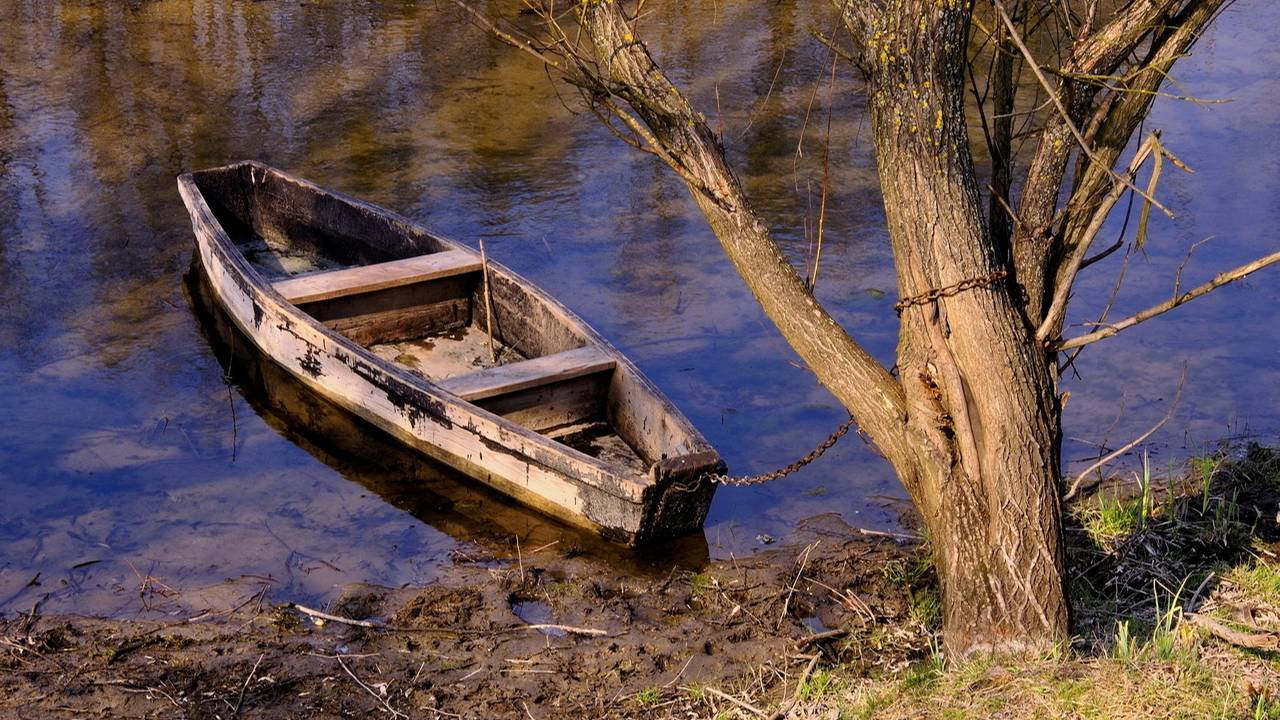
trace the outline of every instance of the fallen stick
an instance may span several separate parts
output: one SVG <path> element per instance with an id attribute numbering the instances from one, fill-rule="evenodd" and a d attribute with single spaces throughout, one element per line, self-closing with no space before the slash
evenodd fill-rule
<path id="1" fill-rule="evenodd" d="M 397 710 L 392 706 L 378 693 L 357 677 L 347 666 L 340 656 L 334 656 L 342 668 L 358 685 L 364 689 L 380 703 L 385 709 L 391 713 L 394 718 L 410 718 L 407 714 Z"/>
<path id="2" fill-rule="evenodd" d="M 1203 628 L 1216 637 L 1233 645 L 1250 649 L 1274 651 L 1280 650 L 1280 637 L 1273 633 L 1255 633 L 1239 631 L 1210 617 L 1196 613 L 1188 613 L 1184 616 L 1187 621 L 1196 626 Z"/>
<path id="3" fill-rule="evenodd" d="M 605 630 L 586 628 L 581 628 L 569 626 L 552 624 L 530 624 L 532 625 L 517 626 L 505 629 L 508 631 L 520 629 L 535 630 L 557 630 L 571 634 L 587 636 L 602 636 L 608 634 Z"/>
<path id="4" fill-rule="evenodd" d="M 711 687 L 705 687 L 703 691 L 714 695 L 730 702 L 761 717 L 767 717 L 767 714 L 758 708 L 745 701 Z"/>
<path id="5" fill-rule="evenodd" d="M 243 683 L 239 693 L 238 698 L 233 710 L 232 719 L 236 720 L 240 715 L 242 705 L 246 691 L 263 659 L 265 658 L 265 653 L 260 655 Z"/>
<path id="6" fill-rule="evenodd" d="M 810 657 L 809 662 L 797 682 L 795 691 L 790 700 L 783 704 L 770 718 L 770 720 L 783 720 L 799 701 L 800 694 L 804 684 L 815 668 L 820 656 L 819 654 L 815 654 Z"/>
<path id="7" fill-rule="evenodd" d="M 291 607 L 300 612 L 309 616 L 326 621 L 374 629 L 387 629 L 387 626 L 370 621 L 347 618 L 330 614 L 295 603 L 291 603 Z"/>
<path id="8" fill-rule="evenodd" d="M 440 628 L 436 627 L 407 627 L 388 625 L 366 620 L 359 620 L 330 614 L 295 603 L 290 603 L 292 608 L 304 614 L 321 620 L 377 630 L 397 632 L 443 632 L 457 634 L 493 634 L 523 630 L 557 630 L 570 634 L 585 636 L 603 636 L 609 633 L 604 630 L 553 624 L 532 624 L 504 627 L 489 631 Z"/>
<path id="9" fill-rule="evenodd" d="M 826 640 L 842 637 L 848 634 L 849 630 L 840 629 L 836 629 L 810 635 L 797 641 L 797 649 L 804 648 L 812 644 L 819 643 Z"/>

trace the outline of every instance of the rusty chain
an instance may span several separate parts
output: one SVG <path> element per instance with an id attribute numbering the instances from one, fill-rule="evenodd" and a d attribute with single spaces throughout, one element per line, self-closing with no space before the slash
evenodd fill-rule
<path id="1" fill-rule="evenodd" d="M 802 458 L 784 467 L 765 474 L 750 476 L 729 476 L 721 474 L 711 474 L 704 476 L 711 481 L 718 484 L 740 486 L 754 485 L 776 480 L 794 473 L 817 459 L 821 456 L 852 428 L 855 422 L 851 416 L 813 450 Z"/>
<path id="2" fill-rule="evenodd" d="M 929 290 L 920 294 L 901 299 L 893 306 L 896 313 L 900 316 L 906 308 L 917 305 L 924 305 L 935 301 L 943 297 L 953 296 L 966 290 L 994 285 L 1008 276 L 1008 271 L 1001 269 L 993 272 L 985 276 L 963 280 L 948 286 Z"/>

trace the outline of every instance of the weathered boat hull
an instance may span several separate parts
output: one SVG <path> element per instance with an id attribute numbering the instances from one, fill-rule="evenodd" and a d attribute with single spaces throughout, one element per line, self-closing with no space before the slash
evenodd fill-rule
<path id="1" fill-rule="evenodd" d="M 217 302 L 258 349 L 312 390 L 384 431 L 403 443 L 445 463 L 546 514 L 597 531 L 608 539 L 628 544 L 646 543 L 698 530 L 705 518 L 715 486 L 704 475 L 723 469 L 718 455 L 632 364 L 562 306 L 501 266 L 490 262 L 493 283 L 515 283 L 559 324 L 616 354 L 616 368 L 610 380 L 610 416 L 616 424 L 634 424 L 656 459 L 642 475 L 594 458 L 464 400 L 399 365 L 387 361 L 291 304 L 247 261 L 205 199 L 195 173 L 181 176 L 177 185 L 190 214 L 201 263 Z M 402 232 L 411 240 L 425 236 L 454 250 L 471 250 L 429 233 L 391 212 L 322 189 L 254 162 L 204 172 L 240 177 L 242 182 L 283 184 L 277 190 L 308 198 L 309 212 L 345 215 L 342 222 L 365 221 Z"/>

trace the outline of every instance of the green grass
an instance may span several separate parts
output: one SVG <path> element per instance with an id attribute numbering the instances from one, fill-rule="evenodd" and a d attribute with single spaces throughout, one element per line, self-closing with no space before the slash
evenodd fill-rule
<path id="1" fill-rule="evenodd" d="M 1087 720 L 1156 718 L 1280 720 L 1280 653 L 1244 649 L 1226 643 L 1195 624 L 1184 622 L 1184 611 L 1217 614 L 1230 623 L 1239 610 L 1253 611 L 1252 632 L 1280 632 L 1280 547 L 1272 525 L 1280 483 L 1280 452 L 1254 446 L 1245 454 L 1208 456 L 1192 460 L 1182 479 L 1170 472 L 1168 491 L 1155 489 L 1149 458 L 1144 456 L 1133 497 L 1113 495 L 1070 508 L 1067 551 L 1072 560 L 1073 641 L 1033 658 L 946 660 L 938 647 L 939 605 L 934 571 L 926 548 L 914 560 L 896 561 L 881 568 L 885 579 L 908 590 L 906 611 L 851 636 L 839 647 L 849 665 L 826 666 L 799 687 L 796 717 L 883 718 L 1067 718 Z M 908 648 L 895 664 L 868 664 L 866 660 Z M 747 699 L 764 708 L 777 697 L 763 693 Z"/>
<path id="2" fill-rule="evenodd" d="M 1100 496 L 1095 506 L 1082 509 L 1078 514 L 1082 527 L 1097 544 L 1108 548 L 1116 539 L 1129 535 L 1143 528 L 1156 515 L 1157 507 L 1152 485 L 1152 477 L 1149 457 L 1144 451 L 1142 472 L 1134 475 L 1138 485 L 1138 494 L 1133 498 Z"/>
<path id="3" fill-rule="evenodd" d="M 922 547 L 920 551 L 907 560 L 894 560 L 885 564 L 882 570 L 884 577 L 892 583 L 907 586 L 916 586 L 924 583 L 929 579 L 933 572 L 932 556 L 927 547 Z"/>
<path id="4" fill-rule="evenodd" d="M 1280 568 L 1255 557 L 1252 561 L 1233 567 L 1224 574 L 1224 579 L 1245 591 L 1272 605 L 1280 606 Z"/>
<path id="5" fill-rule="evenodd" d="M 1280 452 L 1251 446 L 1245 457 L 1223 455 L 1193 459 L 1183 479 L 1170 474 L 1169 492 L 1155 490 L 1149 458 L 1144 457 L 1133 497 L 1112 495 L 1075 506 L 1073 516 L 1082 531 L 1068 552 L 1088 572 L 1073 580 L 1073 605 L 1080 639 L 1042 657 L 995 662 L 991 658 L 943 662 L 939 653 L 897 672 L 868 677 L 842 676 L 834 696 L 811 701 L 800 716 L 855 718 L 1081 718 L 1085 719 L 1198 718 L 1280 720 L 1280 653 L 1243 651 L 1184 621 L 1184 604 L 1194 602 L 1196 611 L 1220 613 L 1232 607 L 1263 608 L 1257 624 L 1274 633 L 1280 630 L 1274 614 L 1280 606 L 1280 544 L 1254 538 L 1259 533 L 1266 537 L 1280 480 Z M 884 568 L 885 578 L 909 585 L 912 599 L 902 626 L 920 626 L 931 615 L 930 574 L 924 565 L 902 562 Z M 858 648 L 873 653 L 874 629 Z M 1254 508 L 1265 510 L 1259 519 Z"/>
<path id="6" fill-rule="evenodd" d="M 908 613 L 910 621 L 918 625 L 927 632 L 935 630 L 940 626 L 941 614 L 941 605 L 938 595 L 937 590 L 931 587 L 920 588 L 911 592 L 911 601 Z"/>
<path id="7" fill-rule="evenodd" d="M 1100 498 L 1096 506 L 1083 511 L 1080 515 L 1081 524 L 1087 533 L 1100 545 L 1106 546 L 1117 538 L 1130 534 L 1143 525 L 1145 501 L 1141 498 L 1126 499 L 1122 498 Z"/>
<path id="8" fill-rule="evenodd" d="M 708 572 L 690 573 L 688 580 L 695 597 L 701 598 L 715 592 L 719 587 L 719 581 L 714 575 Z"/>
<path id="9" fill-rule="evenodd" d="M 809 704 L 808 710 L 834 708 L 841 718 L 979 718 L 995 716 L 1014 718 L 1086 718 L 1092 720 L 1155 718 L 1218 718 L 1223 720 L 1254 717 L 1269 720 L 1280 720 L 1280 704 L 1264 695 L 1249 697 L 1229 673 L 1216 672 L 1195 658 L 1177 657 L 1168 661 L 1070 657 L 1062 660 L 1034 660 L 993 665 L 987 660 L 966 661 L 941 669 L 931 663 L 913 669 L 901 677 L 845 682 L 835 696 Z M 812 711 L 809 716 L 824 717 Z"/>
<path id="10" fill-rule="evenodd" d="M 1222 463 L 1221 458 L 1211 457 L 1194 457 L 1189 462 L 1191 477 L 1197 484 L 1201 501 L 1200 511 L 1203 515 L 1208 512 L 1213 482 L 1214 477 Z"/>
<path id="11" fill-rule="evenodd" d="M 698 683 L 692 683 L 683 688 L 691 700 L 700 701 L 706 696 L 705 685 Z"/>
<path id="12" fill-rule="evenodd" d="M 837 677 L 828 670 L 820 668 L 816 670 L 802 683 L 797 692 L 798 697 L 802 702 L 816 699 L 827 695 L 838 689 L 839 683 Z"/>
<path id="13" fill-rule="evenodd" d="M 661 696 L 661 691 L 656 687 L 651 686 L 643 689 L 635 694 L 634 699 L 637 704 L 642 707 L 648 707 L 657 703 Z"/>
<path id="14" fill-rule="evenodd" d="M 1255 720 L 1280 720 L 1280 699 L 1270 698 L 1260 695 L 1255 699 L 1251 717 Z"/>

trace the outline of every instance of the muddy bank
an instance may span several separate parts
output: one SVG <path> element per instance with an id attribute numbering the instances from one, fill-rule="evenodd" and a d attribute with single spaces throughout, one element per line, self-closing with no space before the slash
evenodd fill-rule
<path id="1" fill-rule="evenodd" d="M 331 607 L 315 609 L 377 627 L 321 620 L 288 604 L 272 605 L 265 591 L 245 594 L 238 602 L 162 622 L 22 614 L 5 618 L 0 656 L 0 712 L 7 717 L 325 718 L 364 715 L 407 717 L 700 717 L 731 706 L 716 690 L 750 686 L 782 696 L 815 651 L 864 674 L 901 666 L 927 652 L 927 636 L 919 622 L 928 605 L 928 578 L 911 560 L 912 545 L 900 538 L 862 535 L 830 515 L 805 525 L 806 541 L 746 558 L 712 562 L 697 572 L 675 568 L 666 573 L 640 577 L 557 546 L 517 550 L 502 543 L 476 544 L 456 554 L 454 566 L 436 584 L 415 588 L 349 587 Z M 140 602 L 177 601 L 143 580 Z"/>

